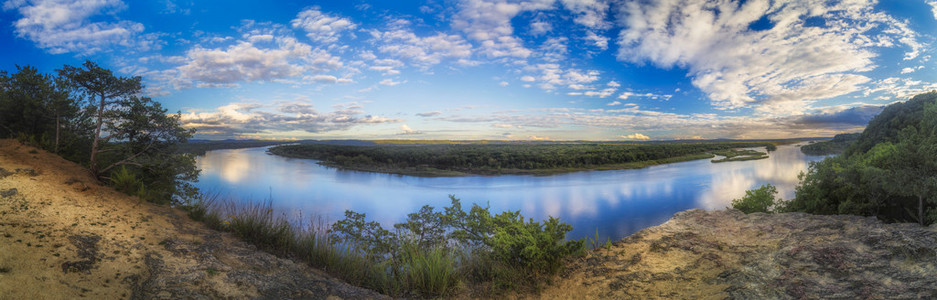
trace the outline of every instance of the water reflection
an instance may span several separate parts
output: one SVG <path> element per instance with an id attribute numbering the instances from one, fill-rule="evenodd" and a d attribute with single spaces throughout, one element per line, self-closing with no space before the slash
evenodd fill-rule
<path id="1" fill-rule="evenodd" d="M 746 190 L 768 183 L 775 185 L 783 198 L 792 199 L 798 173 L 807 169 L 807 162 L 823 158 L 803 155 L 795 146 L 781 146 L 769 159 L 715 164 L 701 160 L 657 166 L 638 170 L 594 171 L 541 177 L 521 176 L 426 178 L 341 170 L 321 166 L 310 160 L 284 158 L 267 154 L 263 148 L 211 151 L 197 160 L 202 172 L 198 186 L 204 190 L 219 191 L 240 201 L 257 201 L 272 199 L 275 210 L 292 215 L 318 215 L 329 221 L 341 220 L 344 211 L 349 209 L 366 213 L 369 218 L 390 226 L 426 204 L 438 207 L 449 206 L 448 194 L 453 194 L 463 200 L 463 208 L 471 204 L 490 205 L 492 212 L 521 210 L 524 215 L 538 219 L 557 216 L 574 226 L 573 238 L 593 236 L 597 230 L 601 236 L 618 239 L 641 229 L 663 223 L 675 212 L 691 208 L 722 209 L 730 205 L 731 199 L 741 197 Z"/>

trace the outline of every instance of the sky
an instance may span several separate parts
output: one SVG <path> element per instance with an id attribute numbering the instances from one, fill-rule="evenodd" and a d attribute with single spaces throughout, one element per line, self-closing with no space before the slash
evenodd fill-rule
<path id="1" fill-rule="evenodd" d="M 186 127 L 195 128 L 199 139 L 346 139 L 567 140 L 632 141 L 723 138 L 742 139 L 813 137 L 860 131 L 883 106 L 937 88 L 937 0 L 611 0 L 466 0 L 384 1 L 5 0 L 0 11 L 0 70 L 15 72 L 17 66 L 33 66 L 48 74 L 66 65 L 78 66 L 88 59 L 123 76 L 142 76 L 146 94 L 180 117 Z"/>

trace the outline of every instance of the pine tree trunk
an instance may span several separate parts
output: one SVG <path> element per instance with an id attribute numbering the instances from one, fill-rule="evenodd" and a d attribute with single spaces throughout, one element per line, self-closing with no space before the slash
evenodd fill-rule
<path id="1" fill-rule="evenodd" d="M 919 221 L 920 225 L 924 226 L 924 212 L 923 205 L 924 201 L 923 196 L 918 196 L 919 198 L 919 210 L 918 208 L 919 214 Z"/>
<path id="2" fill-rule="evenodd" d="M 96 126 L 91 152 L 90 161 L 90 170 L 93 176 L 98 177 L 97 157 L 99 145 L 100 135 L 103 123 L 103 114 L 105 107 L 105 97 L 102 92 L 100 95 L 100 102 L 99 109 L 97 113 L 97 117 Z"/>
<path id="3" fill-rule="evenodd" d="M 58 154 L 59 143 L 60 139 L 60 129 L 61 125 L 60 124 L 60 117 L 58 113 L 56 113 L 55 137 L 54 149 L 54 153 Z"/>

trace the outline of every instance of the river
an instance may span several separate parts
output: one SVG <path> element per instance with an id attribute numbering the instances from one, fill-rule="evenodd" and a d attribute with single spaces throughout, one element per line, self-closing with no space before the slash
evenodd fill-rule
<path id="1" fill-rule="evenodd" d="M 345 209 L 367 214 L 368 219 L 381 222 L 386 228 L 405 219 L 408 214 L 427 204 L 439 208 L 450 205 L 449 194 L 461 199 L 466 211 L 474 203 L 490 206 L 492 213 L 519 209 L 524 216 L 541 220 L 553 215 L 575 227 L 567 238 L 594 237 L 597 231 L 601 239 L 617 240 L 641 229 L 663 223 L 678 211 L 694 208 L 713 210 L 726 208 L 734 198 L 741 198 L 746 190 L 756 188 L 763 184 L 774 184 L 784 199 L 793 199 L 798 174 L 806 170 L 810 161 L 822 160 L 823 156 L 807 156 L 794 145 L 785 145 L 770 153 L 769 159 L 720 163 L 712 163 L 707 159 L 662 165 L 632 170 L 589 171 L 547 176 L 514 175 L 496 176 L 443 177 L 428 178 L 344 170 L 318 165 L 314 160 L 286 158 L 265 153 L 267 147 L 210 151 L 196 160 L 202 171 L 197 187 L 204 191 L 216 192 L 230 201 L 270 201 L 275 211 L 291 218 L 315 216 L 329 222 L 343 219 Z"/>

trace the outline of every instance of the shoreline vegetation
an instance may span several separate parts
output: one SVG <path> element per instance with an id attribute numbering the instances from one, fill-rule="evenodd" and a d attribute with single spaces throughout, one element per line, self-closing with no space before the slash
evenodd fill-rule
<path id="1" fill-rule="evenodd" d="M 539 293 L 554 276 L 563 269 L 568 258 L 584 255 L 588 239 L 568 240 L 564 237 L 573 227 L 552 217 L 542 221 L 527 219 L 518 211 L 509 211 L 493 214 L 487 208 L 475 204 L 468 210 L 463 210 L 460 200 L 450 195 L 451 205 L 438 210 L 426 205 L 416 212 L 409 214 L 405 222 L 395 224 L 387 230 L 379 223 L 367 220 L 366 215 L 349 210 L 345 212 L 345 219 L 329 224 L 317 217 L 292 219 L 274 213 L 270 199 L 260 203 L 241 204 L 229 199 L 221 199 L 216 195 L 207 195 L 188 205 L 180 207 L 191 219 L 202 222 L 212 229 L 229 232 L 265 251 L 305 262 L 353 285 L 367 288 L 395 297 L 427 299 L 458 295 L 476 297 L 489 297 L 506 293 Z"/>
<path id="2" fill-rule="evenodd" d="M 713 151 L 713 154 L 725 157 L 720 159 L 715 159 L 710 162 L 717 163 L 737 161 L 744 161 L 765 159 L 769 157 L 766 152 L 761 152 L 747 149 L 741 150 L 729 149 L 731 150 L 727 150 Z"/>
<path id="3" fill-rule="evenodd" d="M 514 142 L 508 143 L 460 142 L 444 143 L 446 142 L 420 144 L 412 143 L 382 143 L 374 145 L 345 145 L 310 143 L 274 146 L 267 151 L 272 154 L 292 158 L 320 160 L 319 164 L 342 169 L 423 177 L 438 177 L 510 175 L 527 175 L 544 176 L 582 171 L 632 169 L 638 169 L 656 165 L 712 158 L 716 155 L 727 156 L 732 161 L 768 158 L 766 153 L 749 150 L 733 150 L 738 148 L 759 147 L 772 148 L 779 144 L 793 143 L 793 141 L 678 142 L 670 142 L 631 144 L 621 143 L 552 143 Z"/>

